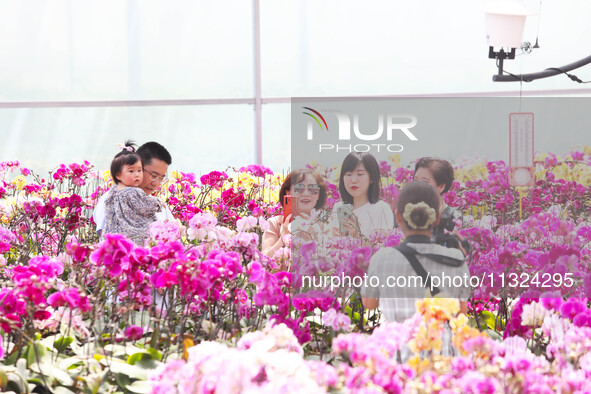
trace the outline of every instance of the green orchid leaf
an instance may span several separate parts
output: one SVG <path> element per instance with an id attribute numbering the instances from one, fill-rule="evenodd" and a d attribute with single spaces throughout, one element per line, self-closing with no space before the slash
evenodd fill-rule
<path id="1" fill-rule="evenodd" d="M 69 337 L 61 337 L 55 341 L 53 345 L 56 350 L 61 353 L 65 351 L 73 342 L 75 338 Z"/>
<path id="2" fill-rule="evenodd" d="M 157 350 L 153 348 L 150 348 L 146 349 L 150 354 L 152 357 L 154 359 L 158 361 L 162 361 L 162 353 Z"/>
<path id="3" fill-rule="evenodd" d="M 144 358 L 152 358 L 152 355 L 146 350 L 147 351 L 138 352 L 131 355 L 127 358 L 127 363 L 131 365 L 135 365 L 136 363 Z"/>

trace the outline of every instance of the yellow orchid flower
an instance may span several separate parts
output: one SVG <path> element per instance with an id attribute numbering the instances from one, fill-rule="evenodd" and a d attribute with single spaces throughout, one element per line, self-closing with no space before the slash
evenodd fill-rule
<path id="1" fill-rule="evenodd" d="M 18 190 L 22 190 L 24 187 L 26 183 L 25 177 L 21 175 L 19 175 L 13 179 L 12 184 L 14 184 Z"/>

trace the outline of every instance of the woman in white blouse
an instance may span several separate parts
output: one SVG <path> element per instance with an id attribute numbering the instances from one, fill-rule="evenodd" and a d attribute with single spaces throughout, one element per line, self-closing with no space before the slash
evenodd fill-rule
<path id="1" fill-rule="evenodd" d="M 384 232 L 394 228 L 394 217 L 393 212 L 389 204 L 380 199 L 380 184 L 381 186 L 379 167 L 375 157 L 369 153 L 363 152 L 353 152 L 346 156 L 341 167 L 339 182 L 339 190 L 342 201 L 334 205 L 332 221 L 337 235 L 359 238 L 363 235 L 368 238 L 377 231 Z"/>

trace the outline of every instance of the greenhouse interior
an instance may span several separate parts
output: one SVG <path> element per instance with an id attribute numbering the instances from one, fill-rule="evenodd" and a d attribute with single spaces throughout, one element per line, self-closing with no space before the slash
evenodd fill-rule
<path id="1" fill-rule="evenodd" d="M 23 393 L 578 393 L 591 392 L 591 44 L 591 2 L 584 0 L 377 0 L 364 3 L 348 0 L 174 0 L 97 0 L 1 1 L 0 138 L 0 392 Z"/>

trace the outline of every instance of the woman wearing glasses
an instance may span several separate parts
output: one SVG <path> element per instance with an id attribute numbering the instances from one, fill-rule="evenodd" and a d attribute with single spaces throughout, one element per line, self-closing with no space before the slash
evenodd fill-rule
<path id="1" fill-rule="evenodd" d="M 292 208 L 292 212 L 296 212 L 299 217 L 305 219 L 309 218 L 313 209 L 321 209 L 324 205 L 327 195 L 326 186 L 324 181 L 320 175 L 308 169 L 295 170 L 288 174 L 280 190 L 279 199 L 281 206 L 285 208 L 285 196 L 297 197 L 293 200 L 292 204 L 297 204 L 296 207 Z M 291 214 L 286 217 L 280 215 L 269 219 L 269 229 L 263 234 L 262 245 L 262 250 L 265 255 L 272 258 L 278 250 L 286 245 L 285 236 L 291 234 L 289 225 L 292 219 Z"/>

